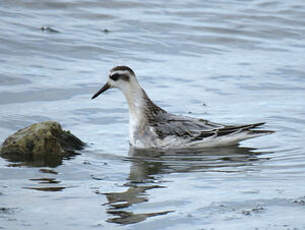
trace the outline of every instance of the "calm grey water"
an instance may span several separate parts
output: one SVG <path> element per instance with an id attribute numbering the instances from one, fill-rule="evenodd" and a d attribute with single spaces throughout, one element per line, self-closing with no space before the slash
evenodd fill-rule
<path id="1" fill-rule="evenodd" d="M 2 0 L 0 7 L 0 142 L 17 130 L 33 123 L 48 120 L 56 120 L 87 143 L 88 147 L 79 155 L 55 164 L 41 164 L 14 162 L 0 158 L 0 229 L 176 229 L 305 229 L 305 149 L 304 144 L 305 126 L 305 2 L 301 0 L 288 1 L 254 0 L 243 1 L 227 0 L 146 1 L 50 0 Z M 139 80 L 150 96 L 157 104 L 174 113 L 193 116 L 229 124 L 267 121 L 266 129 L 276 130 L 275 134 L 246 141 L 237 147 L 209 149 L 198 152 L 133 152 L 128 146 L 128 115 L 125 100 L 119 91 L 113 89 L 92 102 L 89 98 L 105 83 L 109 69 L 118 64 L 130 65 L 135 71 Z"/>

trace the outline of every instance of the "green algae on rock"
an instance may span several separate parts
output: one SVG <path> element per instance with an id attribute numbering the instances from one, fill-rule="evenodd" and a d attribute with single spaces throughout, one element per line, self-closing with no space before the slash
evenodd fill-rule
<path id="1" fill-rule="evenodd" d="M 69 132 L 62 129 L 60 124 L 56 122 L 52 121 L 47 121 L 45 122 L 36 123 L 28 127 L 19 130 L 15 133 L 7 138 L 4 142 L 0 150 L 1 155 L 6 158 L 10 160 L 17 161 L 34 161 L 37 159 L 56 159 L 61 161 L 62 157 L 74 155 L 76 150 L 81 150 L 85 144 L 78 138 Z"/>

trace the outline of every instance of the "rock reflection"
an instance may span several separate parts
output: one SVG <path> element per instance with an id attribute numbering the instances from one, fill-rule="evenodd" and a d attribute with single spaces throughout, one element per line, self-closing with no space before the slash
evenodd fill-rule
<path id="1" fill-rule="evenodd" d="M 55 174 L 56 175 L 59 173 L 55 171 L 50 169 L 45 169 L 43 168 L 38 170 L 40 171 L 38 172 L 50 174 Z"/>
<path id="2" fill-rule="evenodd" d="M 59 181 L 58 181 L 54 178 L 32 178 L 34 179 L 30 179 L 28 180 L 34 181 L 38 181 L 39 184 L 57 184 L 61 182 Z"/>
<path id="3" fill-rule="evenodd" d="M 61 191 L 67 187 L 61 186 L 46 186 L 40 187 L 42 186 L 36 187 L 38 186 L 33 187 L 31 186 L 29 187 L 22 187 L 25 189 L 30 189 L 40 191 L 50 191 L 54 192 Z M 62 182 L 55 179 L 57 178 L 53 178 L 44 177 L 40 178 L 33 178 L 28 180 L 38 182 L 38 184 L 46 185 L 57 184 L 58 184 Z"/>
<path id="4" fill-rule="evenodd" d="M 104 193 L 108 201 L 105 205 L 108 205 L 107 213 L 116 216 L 107 220 L 109 222 L 126 225 L 136 223 L 143 221 L 149 217 L 168 214 L 174 210 L 169 210 L 151 213 L 140 213 L 136 214 L 130 211 L 123 211 L 132 205 L 150 201 L 146 192 L 150 189 L 162 188 L 160 177 L 161 174 L 172 173 L 186 173 L 198 171 L 217 172 L 228 172 L 247 171 L 253 163 L 259 160 L 267 160 L 268 158 L 258 157 L 261 153 L 256 152 L 256 148 L 248 148 L 236 146 L 229 147 L 200 149 L 189 149 L 160 151 L 152 150 L 141 150 L 130 148 L 128 160 L 132 162 L 128 179 L 128 183 L 124 185 L 129 188 L 123 192 Z"/>
<path id="5" fill-rule="evenodd" d="M 67 187 L 22 187 L 25 189 L 30 189 L 40 191 L 46 191 L 51 192 L 49 191 L 54 192 L 61 191 Z"/>
<path id="6" fill-rule="evenodd" d="M 27 155 L 14 154 L 11 154 L 7 155 L 1 155 L 1 157 L 12 163 L 7 166 L 14 167 L 26 166 L 35 167 L 50 167 L 54 168 L 62 164 L 64 159 L 65 160 L 72 159 L 74 155 L 76 155 L 77 154 L 73 154 L 73 156 L 69 156 L 49 155 L 43 155 L 39 156 Z"/>

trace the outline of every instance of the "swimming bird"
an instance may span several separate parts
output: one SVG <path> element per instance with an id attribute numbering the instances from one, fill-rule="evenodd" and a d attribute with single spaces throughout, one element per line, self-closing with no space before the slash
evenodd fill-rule
<path id="1" fill-rule="evenodd" d="M 254 128 L 264 125 L 264 122 L 251 124 L 239 125 L 227 125 L 216 123 L 203 119 L 194 118 L 186 116 L 179 116 L 168 112 L 156 105 L 148 96 L 137 80 L 134 72 L 129 66 L 116 66 L 110 70 L 109 78 L 106 84 L 96 93 L 91 97 L 94 99 L 107 90 L 111 88 L 117 88 L 122 91 L 127 101 L 129 110 L 129 142 L 132 147 L 145 149 L 148 148 L 171 149 L 192 148 L 199 148 L 220 146 L 233 145 L 238 143 L 239 141 L 263 135 L 272 133 L 272 131 L 266 130 L 258 130 Z"/>

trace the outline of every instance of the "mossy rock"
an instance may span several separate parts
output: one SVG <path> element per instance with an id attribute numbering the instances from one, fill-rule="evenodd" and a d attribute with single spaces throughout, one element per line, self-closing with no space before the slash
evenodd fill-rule
<path id="1" fill-rule="evenodd" d="M 68 131 L 64 131 L 59 123 L 52 121 L 47 121 L 34 124 L 30 126 L 19 130 L 15 133 L 7 138 L 4 142 L 2 146 L 0 151 L 1 155 L 8 159 L 14 160 L 18 160 L 22 161 L 40 159 L 62 159 L 62 157 L 69 156 L 75 154 L 75 150 L 81 150 L 85 144 L 78 138 L 72 134 Z"/>

